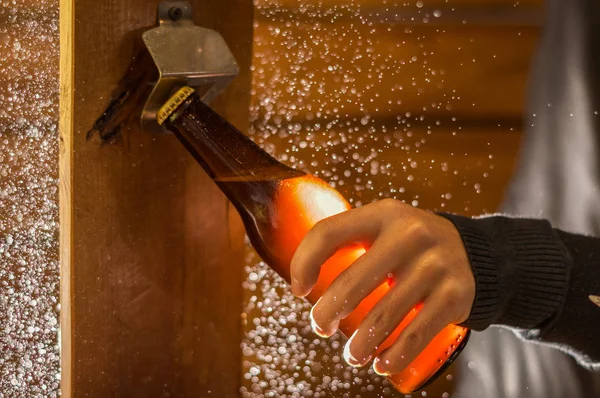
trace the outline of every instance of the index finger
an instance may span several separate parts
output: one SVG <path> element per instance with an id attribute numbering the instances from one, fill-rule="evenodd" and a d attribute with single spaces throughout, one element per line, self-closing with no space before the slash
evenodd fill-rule
<path id="1" fill-rule="evenodd" d="M 292 283 L 292 291 L 296 296 L 303 297 L 310 293 L 318 279 L 321 266 L 337 251 L 343 247 L 357 242 L 372 242 L 377 236 L 381 228 L 381 221 L 371 210 L 370 205 L 347 211 L 320 221 L 312 228 L 299 245 L 292 259 L 290 268 Z"/>

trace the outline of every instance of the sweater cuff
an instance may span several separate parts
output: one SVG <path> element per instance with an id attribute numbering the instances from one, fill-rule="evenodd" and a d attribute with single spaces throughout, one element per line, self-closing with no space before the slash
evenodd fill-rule
<path id="1" fill-rule="evenodd" d="M 461 216 L 446 214 L 438 214 L 452 222 L 460 233 L 471 264 L 476 283 L 476 295 L 470 315 L 463 326 L 476 330 L 483 330 L 493 324 L 503 325 L 526 329 L 532 329 L 541 327 L 558 313 L 565 299 L 568 285 L 568 252 L 547 221 L 541 220 L 495 216 L 475 219 Z"/>

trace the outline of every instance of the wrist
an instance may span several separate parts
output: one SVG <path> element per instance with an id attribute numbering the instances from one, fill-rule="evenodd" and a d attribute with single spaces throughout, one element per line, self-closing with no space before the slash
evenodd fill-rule
<path id="1" fill-rule="evenodd" d="M 496 216 L 476 219 L 446 214 L 439 214 L 452 222 L 460 234 L 467 252 L 476 283 L 475 299 L 469 316 L 464 325 L 474 330 L 482 330 L 493 324 L 505 325 L 525 329 L 537 328 L 556 314 L 560 309 L 566 293 L 568 276 L 567 265 L 569 260 L 567 252 L 547 221 Z"/>

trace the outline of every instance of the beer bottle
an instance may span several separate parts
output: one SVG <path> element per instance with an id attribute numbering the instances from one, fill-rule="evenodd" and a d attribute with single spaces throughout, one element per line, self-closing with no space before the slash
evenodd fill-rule
<path id="1" fill-rule="evenodd" d="M 183 87 L 170 98 L 156 115 L 160 125 L 164 124 L 178 138 L 224 193 L 240 214 L 251 243 L 261 258 L 285 280 L 290 284 L 290 263 L 296 249 L 303 238 L 318 221 L 350 209 L 350 205 L 342 195 L 319 178 L 287 166 L 277 161 L 246 136 L 204 104 L 191 87 Z M 403 371 L 388 377 L 393 386 L 402 393 L 408 394 L 420 389 L 441 374 L 465 346 L 470 330 L 459 326 L 448 324 Z M 314 305 L 335 278 L 365 252 L 364 247 L 352 246 L 341 249 L 323 265 L 316 285 L 307 298 Z M 383 283 L 374 291 L 348 316 L 340 322 L 339 330 L 347 337 L 352 335 L 368 312 L 389 289 L 388 283 Z M 406 317 L 397 328 L 378 349 L 378 353 L 390 346 L 419 310 L 418 305 Z"/>

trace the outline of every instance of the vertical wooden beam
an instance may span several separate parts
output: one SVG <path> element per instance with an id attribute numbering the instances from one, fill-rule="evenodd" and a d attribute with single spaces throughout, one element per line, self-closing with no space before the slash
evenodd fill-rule
<path id="1" fill-rule="evenodd" d="M 84 397 L 171 397 L 196 396 L 236 397 L 239 391 L 241 359 L 241 313 L 243 266 L 243 227 L 219 190 L 172 136 L 156 137 L 139 130 L 137 118 L 123 119 L 110 137 L 87 133 L 114 97 L 118 83 L 138 51 L 136 44 L 142 32 L 153 26 L 159 1 L 135 0 L 62 0 L 61 20 L 61 118 L 62 137 L 61 164 L 61 204 L 63 277 L 62 302 L 70 306 L 63 318 L 63 348 L 68 355 L 63 358 L 65 396 Z M 253 5 L 251 0 L 192 1 L 197 24 L 218 30 L 225 36 L 243 72 L 213 107 L 244 131 L 248 128 Z"/>
<path id="2" fill-rule="evenodd" d="M 60 247 L 59 251 L 60 273 L 60 292 L 61 314 L 60 318 L 61 380 L 61 393 L 64 398 L 72 398 L 72 383 L 73 379 L 72 358 L 72 287 L 71 257 L 72 241 L 72 211 L 71 192 L 73 152 L 72 138 L 73 134 L 73 18 L 73 0 L 60 0 L 60 19 L 59 23 L 60 35 L 60 64 L 59 95 L 59 132 L 60 136 L 59 149 L 59 220 L 60 228 L 59 233 Z"/>

